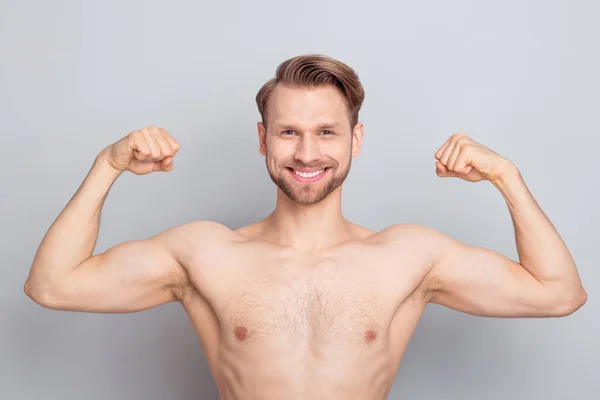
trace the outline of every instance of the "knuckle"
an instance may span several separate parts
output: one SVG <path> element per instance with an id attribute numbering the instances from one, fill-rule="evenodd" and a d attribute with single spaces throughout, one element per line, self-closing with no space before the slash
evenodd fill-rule
<path id="1" fill-rule="evenodd" d="M 468 136 L 462 136 L 457 139 L 457 144 L 461 146 L 462 147 L 467 147 L 471 145 L 470 140 Z"/>
<path id="2" fill-rule="evenodd" d="M 140 145 L 144 147 L 146 147 L 145 145 L 147 142 L 143 134 L 139 133 L 141 134 L 135 136 L 134 139 L 134 143 Z"/>
<path id="3" fill-rule="evenodd" d="M 142 134 L 140 130 L 134 130 L 136 131 L 132 131 L 129 135 L 129 137 L 133 138 L 134 139 L 135 139 L 141 136 Z"/>
<path id="4" fill-rule="evenodd" d="M 141 131 L 133 131 L 129 136 L 129 142 L 135 144 L 139 144 L 144 142 L 144 140 L 143 135 Z"/>

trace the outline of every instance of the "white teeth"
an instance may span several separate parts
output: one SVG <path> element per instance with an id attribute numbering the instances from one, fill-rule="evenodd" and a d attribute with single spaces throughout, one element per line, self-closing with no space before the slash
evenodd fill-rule
<path id="1" fill-rule="evenodd" d="M 320 174 L 325 171 L 325 169 L 321 169 L 321 170 L 308 173 L 296 171 L 294 170 L 295 173 L 300 176 L 304 178 L 311 178 L 316 176 Z"/>

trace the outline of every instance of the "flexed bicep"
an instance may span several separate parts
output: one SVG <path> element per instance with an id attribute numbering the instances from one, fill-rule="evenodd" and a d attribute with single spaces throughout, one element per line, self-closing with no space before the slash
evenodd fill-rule
<path id="1" fill-rule="evenodd" d="M 489 317 L 548 317 L 564 315 L 568 312 L 561 310 L 561 293 L 552 284 L 539 281 L 520 264 L 501 254 L 489 249 L 464 244 L 440 232 L 431 232 L 430 240 L 438 250 L 430 271 L 425 279 L 429 295 L 429 302 L 441 305 L 473 315 Z"/>
<path id="2" fill-rule="evenodd" d="M 167 244 L 165 238 L 171 232 L 167 231 L 147 239 L 124 242 L 113 247 L 104 252 L 89 258 L 68 272 L 46 278 L 44 287 L 39 296 L 32 296 L 38 303 L 48 308 L 73 311 L 123 313 L 139 311 L 177 300 L 177 294 L 186 284 L 186 273 Z"/>

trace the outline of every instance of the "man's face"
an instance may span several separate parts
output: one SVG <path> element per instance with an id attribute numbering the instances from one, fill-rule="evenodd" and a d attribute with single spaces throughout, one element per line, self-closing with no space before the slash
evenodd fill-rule
<path id="1" fill-rule="evenodd" d="M 362 122 L 351 128 L 344 97 L 338 89 L 329 85 L 311 89 L 290 87 L 278 84 L 272 93 L 269 103 L 267 131 L 262 123 L 258 123 L 261 154 L 265 156 L 267 168 L 271 179 L 292 201 L 302 204 L 313 204 L 321 201 L 343 184 L 349 172 L 352 158 L 359 155 L 363 132 Z"/>

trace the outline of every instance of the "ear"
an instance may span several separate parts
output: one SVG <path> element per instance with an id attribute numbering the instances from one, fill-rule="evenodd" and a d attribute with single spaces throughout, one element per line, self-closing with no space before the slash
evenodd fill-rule
<path id="1" fill-rule="evenodd" d="M 259 151 L 261 155 L 266 156 L 266 127 L 260 122 L 257 123 L 259 142 Z"/>
<path id="2" fill-rule="evenodd" d="M 360 122 L 355 125 L 352 136 L 352 155 L 353 157 L 357 157 L 360 153 L 363 140 L 364 132 L 364 128 L 363 123 Z"/>

